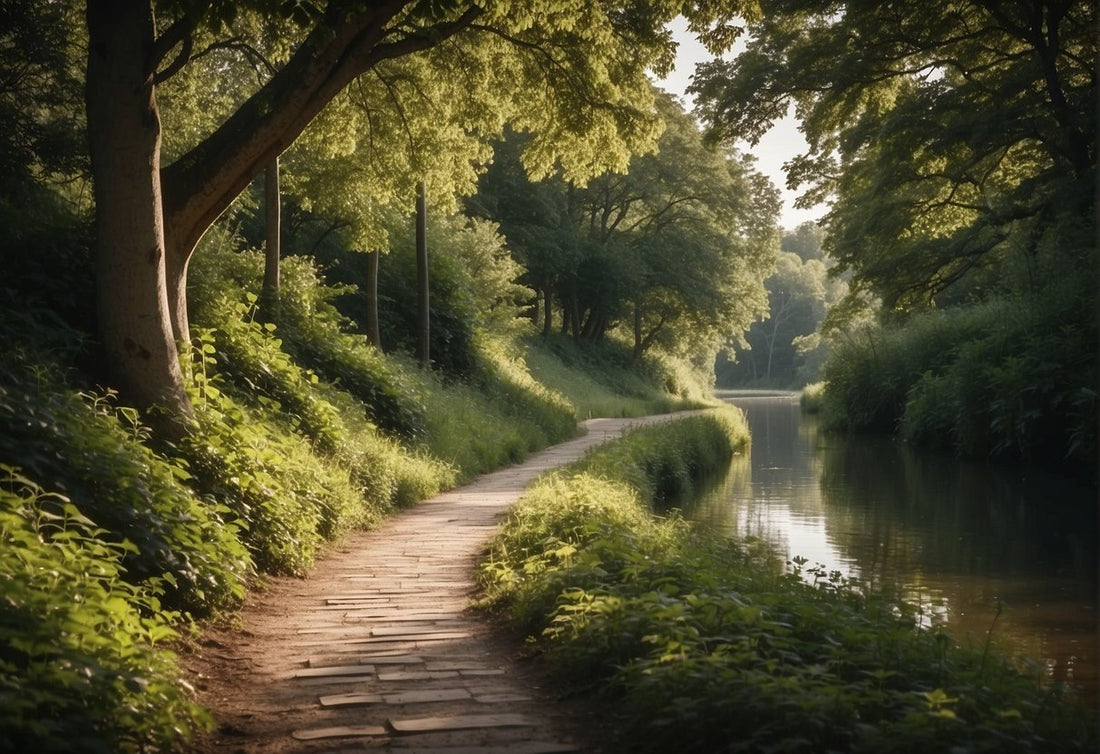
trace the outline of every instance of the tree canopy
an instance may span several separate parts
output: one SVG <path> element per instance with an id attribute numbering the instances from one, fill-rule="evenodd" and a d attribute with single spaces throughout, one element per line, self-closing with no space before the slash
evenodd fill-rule
<path id="1" fill-rule="evenodd" d="M 732 334 L 741 332 L 765 307 L 763 279 L 772 266 L 776 249 L 775 222 L 779 206 L 775 190 L 741 154 L 705 147 L 696 123 L 672 97 L 661 93 L 657 107 L 666 126 L 655 152 L 634 157 L 625 173 L 605 173 L 579 188 L 562 181 L 531 184 L 516 161 L 521 140 L 513 139 L 499 149 L 499 157 L 487 172 L 474 207 L 501 223 L 501 229 L 528 269 L 527 283 L 541 293 L 544 332 L 550 329 L 552 308 L 560 306 L 562 329 L 577 338 L 596 341 L 615 330 L 632 345 L 636 358 L 656 344 L 673 353 L 692 347 L 710 354 Z"/>
<path id="2" fill-rule="evenodd" d="M 712 139 L 757 138 L 769 124 L 793 107 L 810 149 L 787 164 L 789 183 L 805 187 L 802 203 L 828 202 L 825 248 L 836 264 L 832 272 L 849 276 L 849 295 L 827 317 L 838 335 L 824 371 L 828 396 L 836 397 L 835 423 L 854 428 L 899 429 L 909 437 L 970 454 L 1096 466 L 1096 150 L 1098 19 L 1096 4 L 1085 0 L 978 0 L 901 3 L 766 1 L 743 54 L 703 65 L 693 86 Z"/>
<path id="3" fill-rule="evenodd" d="M 716 60 L 701 67 L 694 87 L 713 138 L 757 137 L 793 106 L 811 148 L 788 164 L 790 183 L 806 187 L 803 203 L 831 200 L 828 247 L 840 270 L 856 272 L 855 287 L 880 295 L 888 306 L 902 310 L 928 305 L 961 280 L 969 287 L 993 285 L 1011 255 L 1036 256 L 1042 236 L 1068 214 L 1087 225 L 1092 212 L 1095 175 L 1097 20 L 1095 4 L 1078 0 L 1045 2 L 974 0 L 962 3 L 766 2 L 746 51 L 734 60 Z"/>
<path id="4" fill-rule="evenodd" d="M 444 197 L 470 190 L 472 171 L 485 159 L 484 142 L 508 124 L 531 135 L 521 161 L 535 178 L 556 173 L 578 184 L 604 171 L 625 168 L 632 154 L 652 149 L 661 129 L 646 74 L 667 70 L 675 47 L 666 23 L 681 13 L 704 41 L 717 51 L 733 39 L 736 4 L 655 0 L 638 3 L 474 3 L 403 0 L 380 4 L 330 1 L 320 5 L 263 0 L 142 3 L 90 0 L 88 7 L 87 113 L 96 196 L 100 335 L 114 381 L 141 406 L 162 405 L 170 416 L 189 413 L 174 341 L 189 341 L 185 273 L 197 240 L 260 171 L 315 123 L 313 138 L 302 145 L 304 153 L 330 158 L 299 177 L 312 200 L 343 208 L 358 243 L 376 243 L 381 226 L 371 218 L 368 195 L 384 204 L 403 193 L 409 182 L 434 180 Z M 161 115 L 158 95 L 163 88 L 169 102 L 174 79 L 192 95 Z M 331 179 L 340 186 L 326 195 L 316 188 Z M 170 161 L 161 168 L 162 127 Z M 355 151 L 360 163 L 339 161 Z M 328 123 L 315 120 L 329 107 Z"/>

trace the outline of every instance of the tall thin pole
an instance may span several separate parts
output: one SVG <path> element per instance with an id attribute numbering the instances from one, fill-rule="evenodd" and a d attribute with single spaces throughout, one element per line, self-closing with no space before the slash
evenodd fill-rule
<path id="1" fill-rule="evenodd" d="M 367 301 L 366 322 L 367 336 L 370 343 L 376 348 L 382 349 L 378 313 L 378 276 L 380 252 L 376 250 L 367 253 L 367 274 L 366 293 Z"/>
<path id="2" fill-rule="evenodd" d="M 430 333 L 429 304 L 429 279 L 426 222 L 427 208 L 425 183 L 421 181 L 417 185 L 416 216 L 416 248 L 418 287 L 418 334 L 417 357 L 422 368 L 430 367 L 429 337 Z"/>
<path id="3" fill-rule="evenodd" d="M 265 250 L 265 268 L 262 292 L 265 305 L 273 305 L 278 301 L 280 284 L 281 226 L 281 214 L 279 160 L 277 156 L 265 167 L 265 223 L 266 227 Z"/>

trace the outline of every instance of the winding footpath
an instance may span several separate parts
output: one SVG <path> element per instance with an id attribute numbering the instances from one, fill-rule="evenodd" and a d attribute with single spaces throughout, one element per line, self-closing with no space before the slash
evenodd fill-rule
<path id="1" fill-rule="evenodd" d="M 274 579 L 250 598 L 233 629 L 210 630 L 184 662 L 201 701 L 216 716 L 217 730 L 197 744 L 200 752 L 304 752 L 391 751 L 406 754 L 543 754 L 586 751 L 586 720 L 595 724 L 595 712 L 551 698 L 535 671 L 516 657 L 517 643 L 503 639 L 485 616 L 467 609 L 475 594 L 474 565 L 504 514 L 538 475 L 578 458 L 592 447 L 620 435 L 625 428 L 666 420 L 675 414 L 623 419 L 596 419 L 585 422 L 587 434 L 532 455 L 524 463 L 495 472 L 394 515 L 376 530 L 354 535 L 316 565 L 307 579 Z"/>

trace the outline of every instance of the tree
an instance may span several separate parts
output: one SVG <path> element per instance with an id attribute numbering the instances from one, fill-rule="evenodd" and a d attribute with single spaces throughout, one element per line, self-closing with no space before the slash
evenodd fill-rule
<path id="1" fill-rule="evenodd" d="M 1036 255 L 1042 238 L 1069 213 L 1090 226 L 1095 188 L 1097 6 L 1083 0 L 973 0 L 919 4 L 846 2 L 827 5 L 805 2 L 767 4 L 746 51 L 734 61 L 714 61 L 701 67 L 694 87 L 713 138 L 756 137 L 794 104 L 811 151 L 788 164 L 790 181 L 810 187 L 803 201 L 811 203 L 832 197 L 833 207 L 827 219 L 829 248 L 840 269 L 855 272 L 853 293 L 869 289 L 896 311 L 929 306 L 955 286 L 989 291 L 1011 255 Z"/>
<path id="2" fill-rule="evenodd" d="M 507 113 L 520 129 L 537 131 L 524 162 L 537 175 L 559 169 L 572 180 L 624 165 L 629 154 L 650 145 L 656 133 L 645 77 L 646 68 L 665 69 L 671 62 L 672 40 L 663 26 L 681 10 L 716 49 L 729 42 L 733 30 L 727 20 L 735 9 L 655 0 L 622 7 L 615 3 L 575 5 L 540 3 L 532 6 L 452 4 L 410 0 L 366 4 L 331 1 L 320 7 L 269 0 L 182 2 L 161 9 L 168 22 L 158 30 L 152 3 L 88 0 L 89 59 L 87 73 L 88 130 L 95 181 L 100 334 L 114 378 L 127 397 L 143 407 L 161 404 L 172 417 L 189 413 L 175 341 L 187 342 L 186 269 L 194 248 L 202 234 L 265 165 L 289 147 L 326 106 L 360 76 L 390 61 L 409 59 L 428 50 L 487 40 L 499 69 L 514 75 L 506 91 L 519 105 Z M 187 65 L 201 29 L 231 27 L 236 17 L 278 8 L 283 14 L 273 36 L 287 53 L 277 69 L 222 121 L 162 170 L 160 166 L 161 126 L 156 86 Z M 246 48 L 254 39 L 236 41 Z"/>
<path id="3" fill-rule="evenodd" d="M 576 196 L 589 238 L 605 248 L 617 243 L 627 251 L 629 272 L 618 276 L 629 318 L 633 321 L 633 350 L 637 359 L 656 343 L 674 350 L 684 337 L 696 344 L 719 342 L 730 333 L 743 330 L 764 306 L 762 282 L 775 257 L 777 198 L 770 184 L 754 182 L 752 165 L 734 154 L 706 147 L 694 121 L 671 96 L 662 94 L 657 101 L 666 125 L 655 153 L 636 157 L 625 176 L 603 176 Z"/>
<path id="4" fill-rule="evenodd" d="M 733 384 L 761 380 L 770 383 L 794 383 L 798 366 L 796 340 L 815 332 L 824 318 L 826 302 L 826 267 L 820 260 L 803 261 L 797 254 L 783 251 L 779 253 L 773 273 L 764 283 L 768 296 L 769 311 L 766 318 L 753 324 L 744 335 L 748 348 L 736 350 L 735 367 L 723 367 L 722 384 Z"/>
<path id="5" fill-rule="evenodd" d="M 1086 0 L 938 0 L 921 4 L 854 1 L 824 4 L 797 1 L 768 3 L 745 52 L 734 61 L 716 61 L 701 68 L 695 87 L 713 138 L 757 137 L 768 122 L 794 106 L 811 150 L 788 164 L 788 181 L 809 186 L 806 201 L 830 200 L 825 245 L 838 273 L 850 274 L 847 299 L 829 313 L 835 347 L 825 367 L 827 405 L 851 427 L 904 429 L 909 437 L 975 454 L 1027 460 L 1045 457 L 1069 465 L 1085 458 L 1095 466 L 1097 301 L 1096 187 L 1097 5 Z M 869 312 L 879 320 L 860 333 L 855 319 Z"/>
<path id="6" fill-rule="evenodd" d="M 42 184 L 49 183 L 57 187 L 88 171 L 84 140 L 82 65 L 78 63 L 83 42 L 79 34 L 70 34 L 74 12 L 68 4 L 35 2 L 31 0 L 9 0 L 0 5 L 0 106 L 0 122 L 6 124 L 0 136 L 0 207 L 9 207 L 21 214 L 34 216 L 48 206 Z"/>
<path id="7" fill-rule="evenodd" d="M 804 262 L 813 259 L 822 259 L 824 255 L 824 242 L 825 234 L 821 227 L 814 222 L 803 222 L 793 230 L 785 233 L 780 244 L 781 251 L 797 254 Z"/>
<path id="8" fill-rule="evenodd" d="M 661 93 L 656 101 L 666 127 L 655 153 L 636 156 L 625 173 L 605 173 L 582 187 L 551 181 L 531 184 L 517 166 L 499 158 L 487 174 L 474 209 L 497 220 L 529 272 L 528 282 L 544 293 L 544 314 L 548 314 L 555 299 L 561 304 L 562 328 L 578 339 L 597 341 L 616 329 L 631 342 L 637 359 L 657 344 L 667 350 L 709 351 L 732 333 L 744 329 L 765 304 L 762 282 L 775 254 L 775 222 L 778 204 L 775 190 L 738 155 L 705 147 L 695 123 L 670 96 Z M 506 146 L 498 152 L 502 158 L 517 151 Z"/>

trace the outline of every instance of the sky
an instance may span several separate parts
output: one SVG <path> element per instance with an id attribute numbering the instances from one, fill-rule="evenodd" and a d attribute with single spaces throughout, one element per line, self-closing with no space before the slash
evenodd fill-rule
<path id="1" fill-rule="evenodd" d="M 779 224 L 789 231 L 806 221 L 819 219 L 825 212 L 823 205 L 810 210 L 794 208 L 794 203 L 797 193 L 786 188 L 786 178 L 782 166 L 785 161 L 804 151 L 807 145 L 792 116 L 776 123 L 770 131 L 754 146 L 744 143 L 735 144 L 739 149 L 756 157 L 756 166 L 759 171 L 770 178 L 780 191 L 783 204 Z M 709 59 L 710 55 L 686 28 L 686 23 L 681 17 L 671 24 L 678 48 L 675 68 L 668 77 L 658 80 L 657 84 L 664 89 L 679 96 L 690 112 L 693 100 L 684 93 L 695 70 L 695 64 Z"/>

